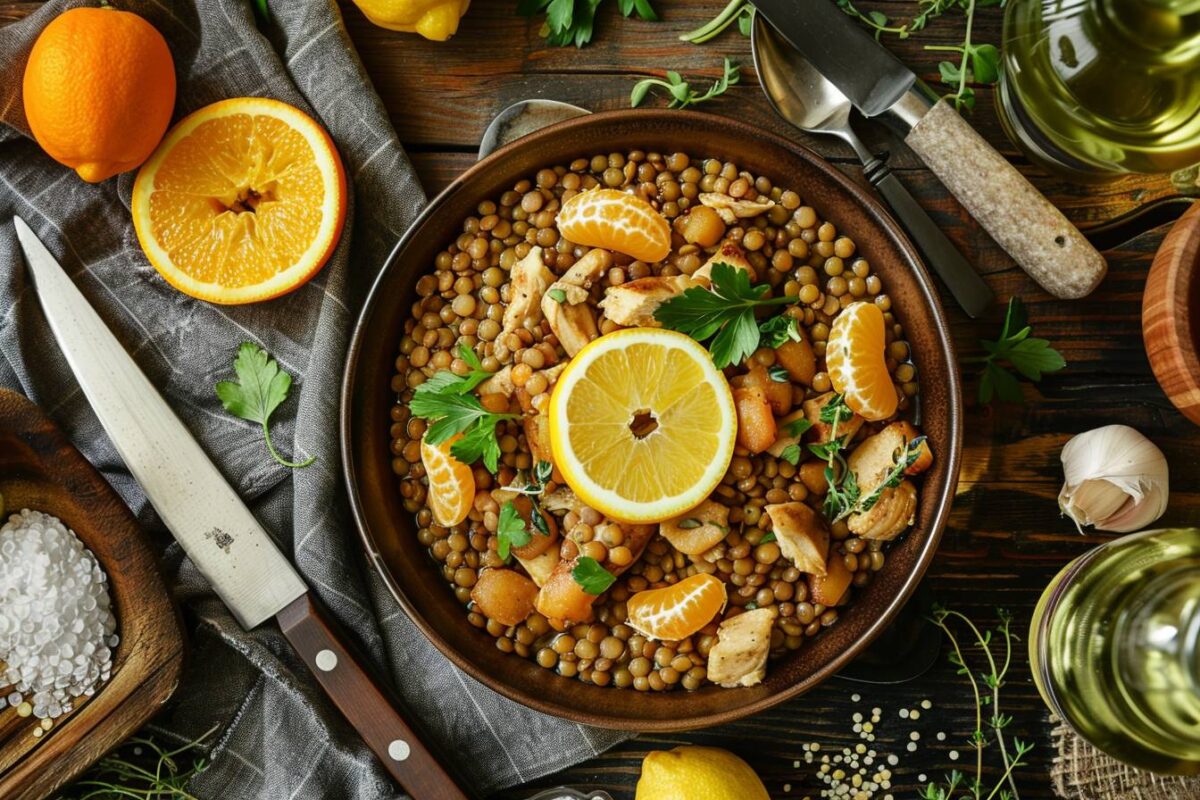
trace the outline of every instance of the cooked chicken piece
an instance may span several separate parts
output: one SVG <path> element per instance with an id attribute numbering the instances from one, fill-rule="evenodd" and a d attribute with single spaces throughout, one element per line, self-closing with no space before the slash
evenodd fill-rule
<path id="1" fill-rule="evenodd" d="M 808 578 L 810 601 L 830 607 L 834 607 L 840 604 L 847 595 L 847 591 L 852 581 L 854 573 L 845 564 L 844 557 L 835 551 L 830 554 L 824 575 L 811 574 Z"/>
<path id="2" fill-rule="evenodd" d="M 812 425 L 812 436 L 816 443 L 823 444 L 829 442 L 832 432 L 832 423 L 821 422 L 820 416 L 822 409 L 832 401 L 836 393 L 828 392 L 805 401 L 803 405 L 806 416 Z M 861 427 L 865 420 L 857 414 L 853 414 L 849 419 L 840 421 L 837 427 L 837 437 L 847 442 L 851 440 Z"/>
<path id="3" fill-rule="evenodd" d="M 492 393 L 498 393 L 510 397 L 514 395 L 518 387 L 513 383 L 511 375 L 512 371 L 512 364 L 502 368 L 480 384 L 476 390 L 480 396 Z M 536 371 L 534 374 L 540 374 L 546 378 L 548 385 L 552 387 L 568 363 L 564 361 L 551 367 Z"/>
<path id="4" fill-rule="evenodd" d="M 790 433 L 792 423 L 806 417 L 804 409 L 799 409 L 777 420 L 777 437 L 774 443 L 768 448 L 767 452 L 778 459 L 788 447 L 794 445 L 799 446 L 803 437 L 803 433 L 796 435 Z M 802 459 L 805 454 L 803 450 L 801 455 Z"/>
<path id="5" fill-rule="evenodd" d="M 540 305 L 544 294 L 555 280 L 555 276 L 545 265 L 543 258 L 543 248 L 534 246 L 525 257 L 512 266 L 510 277 L 510 299 L 503 317 L 501 337 L 522 327 L 532 330 L 541 322 L 542 312 Z"/>
<path id="6" fill-rule="evenodd" d="M 534 463 L 543 461 L 553 464 L 549 430 L 549 415 L 543 411 L 529 415 L 525 415 L 522 419 L 523 429 Z"/>
<path id="7" fill-rule="evenodd" d="M 562 559 L 558 547 L 545 551 L 537 556 L 529 559 L 516 556 L 517 560 L 526 571 L 538 587 L 543 587 L 548 582 L 556 567 Z"/>
<path id="8" fill-rule="evenodd" d="M 777 542 L 783 555 L 792 561 L 801 572 L 825 576 L 827 571 L 826 563 L 828 559 L 830 547 L 830 532 L 823 518 L 804 502 L 789 502 L 778 504 L 767 504 L 763 510 L 769 515 Z"/>
<path id="9" fill-rule="evenodd" d="M 734 224 L 737 219 L 754 217 L 766 212 L 776 204 L 771 200 L 754 200 L 736 199 L 727 194 L 717 193 L 701 193 L 698 198 L 703 205 L 714 208 L 726 224 Z"/>
<path id="10" fill-rule="evenodd" d="M 895 538 L 914 523 L 917 504 L 917 491 L 915 486 L 910 480 L 904 479 L 898 486 L 885 488 L 876 502 L 868 511 L 852 514 L 846 519 L 850 531 L 861 538 L 870 540 L 889 541 Z"/>
<path id="11" fill-rule="evenodd" d="M 579 561 L 577 557 L 570 560 L 561 560 L 555 565 L 551 574 L 542 585 L 535 603 L 536 610 L 547 618 L 553 626 L 560 630 L 573 623 L 590 621 L 592 617 L 592 605 L 599 596 L 586 593 L 574 579 L 572 573 Z M 657 529 L 655 525 L 621 525 L 625 535 L 624 544 L 632 553 L 632 557 L 627 564 L 617 566 L 607 559 L 602 566 L 617 577 L 636 562 Z M 604 522 L 595 528 L 602 530 Z"/>
<path id="12" fill-rule="evenodd" d="M 511 397 L 517 388 L 511 379 L 512 366 L 508 365 L 496 372 L 492 376 L 480 383 L 476 390 L 479 395 L 497 393 Z"/>
<path id="13" fill-rule="evenodd" d="M 577 261 L 566 273 L 549 287 L 541 300 L 541 309 L 553 332 L 568 355 L 573 357 L 589 342 L 599 335 L 596 319 L 588 304 L 590 287 L 612 263 L 612 255 L 607 251 L 595 247 Z"/>
<path id="14" fill-rule="evenodd" d="M 898 421 L 887 426 L 877 433 L 863 440 L 848 457 L 847 464 L 854 473 L 860 488 L 865 495 L 881 484 L 903 456 L 909 442 L 919 435 L 915 427 L 905 421 Z M 905 474 L 914 475 L 924 471 L 932 462 L 933 454 L 927 442 L 921 445 L 921 452 L 912 465 L 905 470 Z"/>
<path id="15" fill-rule="evenodd" d="M 609 288 L 604 298 L 599 304 L 605 316 L 617 324 L 628 327 L 660 327 L 660 323 L 654 318 L 654 313 L 662 303 L 681 294 L 687 289 L 700 284 L 686 274 L 664 277 L 645 277 Z"/>
<path id="16" fill-rule="evenodd" d="M 663 522 L 659 524 L 659 533 L 676 549 L 687 555 L 698 555 L 708 550 L 724 539 L 730 530 L 728 524 L 729 508 L 720 503 L 707 499 L 698 506 L 680 516 Z"/>
<path id="17" fill-rule="evenodd" d="M 570 488 L 564 485 L 542 496 L 541 503 L 542 507 L 550 511 L 561 512 L 573 511 L 578 514 L 582 511 L 584 505 Z"/>
<path id="18" fill-rule="evenodd" d="M 710 285 L 713 265 L 723 263 L 749 273 L 751 282 L 755 281 L 757 277 L 754 269 L 740 246 L 732 242 L 727 241 L 699 268 L 692 275 L 693 280 L 704 286 Z"/>
<path id="19" fill-rule="evenodd" d="M 772 628 L 777 613 L 774 605 L 748 611 L 725 620 L 718 628 L 717 641 L 710 650 L 707 668 L 707 676 L 709 680 L 724 687 L 753 686 L 760 683 L 765 675 Z"/>

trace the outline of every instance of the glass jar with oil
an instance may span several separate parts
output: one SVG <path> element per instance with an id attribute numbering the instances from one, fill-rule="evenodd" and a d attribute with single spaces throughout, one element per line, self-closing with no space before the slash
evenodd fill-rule
<path id="1" fill-rule="evenodd" d="M 1000 118 L 1010 138 L 1037 162 L 1080 179 L 1101 179 L 1125 172 L 1165 173 L 1200 163 L 1200 0 L 1009 0 L 1004 19 Z"/>
<path id="2" fill-rule="evenodd" d="M 1031 625 L 1029 648 L 1035 681 L 1046 704 L 1095 747 L 1133 766 L 1167 774 L 1200 774 L 1200 528 L 1147 531 L 1111 541 L 1073 561 L 1052 581 L 1037 605 Z"/>

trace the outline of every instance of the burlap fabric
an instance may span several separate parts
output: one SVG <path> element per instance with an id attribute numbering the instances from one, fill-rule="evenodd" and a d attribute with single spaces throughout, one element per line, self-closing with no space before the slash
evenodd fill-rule
<path id="1" fill-rule="evenodd" d="M 1068 800 L 1197 800 L 1200 796 L 1200 778 L 1185 778 L 1159 775 L 1131 767 L 1101 752 L 1082 739 L 1061 719 L 1051 716 L 1052 739 L 1056 752 L 1051 769 L 1052 784 L 1057 795 Z"/>

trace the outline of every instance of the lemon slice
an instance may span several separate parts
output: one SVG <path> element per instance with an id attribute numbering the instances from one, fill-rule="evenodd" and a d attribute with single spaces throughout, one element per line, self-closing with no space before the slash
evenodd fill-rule
<path id="1" fill-rule="evenodd" d="M 714 365 L 708 352 L 690 337 L 670 330 L 638 328 L 617 331 L 592 341 L 571 360 L 557 382 L 549 406 L 552 457 L 568 484 L 585 503 L 612 519 L 633 523 L 656 522 L 675 516 L 701 503 L 723 478 L 733 454 L 737 428 L 732 393 L 723 375 Z"/>

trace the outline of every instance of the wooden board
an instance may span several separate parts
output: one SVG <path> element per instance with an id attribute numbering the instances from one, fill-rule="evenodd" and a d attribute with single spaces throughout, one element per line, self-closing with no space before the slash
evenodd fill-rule
<path id="1" fill-rule="evenodd" d="M 171 695 L 178 683 L 183 657 L 183 640 L 179 617 L 159 570 L 157 557 L 142 534 L 132 514 L 99 473 L 78 452 L 40 409 L 18 393 L 0 389 L 0 490 L 9 514 L 26 507 L 59 517 L 95 555 L 108 577 L 120 641 L 115 651 L 112 675 L 87 702 L 80 702 L 39 739 L 31 735 L 39 720 L 19 717 L 11 706 L 0 712 L 0 798 L 7 800 L 41 800 L 70 780 L 141 727 Z"/>

